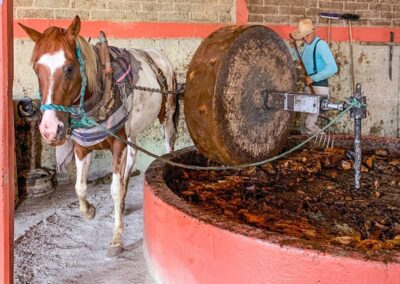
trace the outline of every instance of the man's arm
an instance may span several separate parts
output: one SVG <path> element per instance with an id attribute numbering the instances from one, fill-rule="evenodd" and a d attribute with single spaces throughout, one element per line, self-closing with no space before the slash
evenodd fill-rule
<path id="1" fill-rule="evenodd" d="M 311 78 L 314 82 L 318 82 L 328 78 L 335 74 L 338 70 L 338 68 L 332 53 L 329 47 L 325 41 L 320 41 L 322 42 L 319 42 L 317 47 L 317 51 L 321 56 L 326 65 L 325 65 L 324 69 L 321 70 L 317 73 L 311 76 Z"/>

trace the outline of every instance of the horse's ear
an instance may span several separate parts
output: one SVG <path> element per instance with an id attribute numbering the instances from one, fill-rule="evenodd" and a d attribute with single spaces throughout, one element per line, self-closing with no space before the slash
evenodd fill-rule
<path id="1" fill-rule="evenodd" d="M 69 39 L 74 40 L 79 34 L 81 25 L 81 21 L 78 15 L 74 17 L 74 19 L 70 25 L 67 30 L 67 34 L 69 38 Z"/>
<path id="2" fill-rule="evenodd" d="M 34 29 L 31 28 L 24 25 L 20 23 L 18 23 L 19 25 L 27 34 L 35 43 L 37 43 L 42 34 Z"/>

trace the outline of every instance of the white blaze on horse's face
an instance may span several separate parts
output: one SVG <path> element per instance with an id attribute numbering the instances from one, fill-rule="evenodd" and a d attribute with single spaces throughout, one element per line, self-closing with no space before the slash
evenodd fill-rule
<path id="1" fill-rule="evenodd" d="M 47 96 L 46 97 L 45 104 L 51 104 L 52 102 L 54 83 L 54 75 L 58 69 L 62 68 L 65 64 L 66 60 L 65 54 L 63 50 L 58 51 L 50 54 L 48 53 L 41 56 L 37 63 L 47 68 L 49 72 Z M 56 115 L 56 112 L 52 110 L 45 110 L 43 113 L 41 122 L 39 126 L 40 131 L 47 143 L 53 144 L 59 142 L 59 137 L 62 133 L 64 129 L 64 125 L 59 119 Z"/>

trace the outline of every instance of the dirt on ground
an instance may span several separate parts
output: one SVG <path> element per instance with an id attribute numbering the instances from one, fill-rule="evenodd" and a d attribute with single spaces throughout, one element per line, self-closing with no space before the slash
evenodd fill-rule
<path id="1" fill-rule="evenodd" d="M 373 152 L 363 154 L 362 175 L 362 189 L 354 191 L 353 152 L 340 148 L 329 148 L 324 150 L 306 149 L 273 163 L 240 171 L 211 172 L 176 169 L 168 174 L 167 183 L 179 196 L 205 210 L 214 214 L 223 215 L 231 220 L 273 232 L 288 236 L 284 244 L 294 243 L 298 245 L 302 243 L 309 247 L 324 251 L 328 248 L 340 247 L 346 251 L 359 253 L 367 259 L 389 262 L 399 262 L 400 248 L 400 158 L 390 156 L 387 150 L 378 149 Z"/>
<path id="2" fill-rule="evenodd" d="M 118 258 L 106 259 L 106 250 L 111 240 L 114 221 L 112 214 L 113 206 L 110 190 L 109 178 L 88 184 L 88 200 L 98 209 L 94 220 L 85 220 L 79 210 L 79 204 L 72 185 L 58 186 L 54 192 L 46 196 L 24 200 L 15 212 L 15 283 L 52 283 L 119 283 L 154 284 L 153 280 L 148 273 L 143 255 L 143 217 L 142 202 L 143 176 L 131 178 L 127 195 L 124 215 L 125 231 L 123 235 L 124 251 Z"/>

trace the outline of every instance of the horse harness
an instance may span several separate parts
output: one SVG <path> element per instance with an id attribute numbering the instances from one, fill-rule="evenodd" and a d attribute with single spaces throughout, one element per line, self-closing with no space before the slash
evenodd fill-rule
<path id="1" fill-rule="evenodd" d="M 141 87 L 136 85 L 138 78 L 138 73 L 141 68 L 141 63 L 131 56 L 132 55 L 124 49 L 120 49 L 112 46 L 109 46 L 104 32 L 100 32 L 99 41 L 94 47 L 102 70 L 102 95 L 99 101 L 97 101 L 94 107 L 95 109 L 91 111 L 91 116 L 96 118 L 99 121 L 103 121 L 113 114 L 116 109 L 121 106 L 129 95 L 132 94 L 134 89 L 143 91 L 154 92 L 158 92 L 163 94 L 176 93 L 175 91 L 168 91 L 168 86 L 166 78 L 164 74 L 147 52 L 143 50 L 135 49 L 133 51 L 142 57 L 149 66 L 156 76 L 160 89 Z M 161 123 L 164 121 L 166 109 L 166 97 L 163 95 L 162 100 L 161 108 L 158 116 Z"/>
<path id="2" fill-rule="evenodd" d="M 85 100 L 86 89 L 88 80 L 85 68 L 85 63 L 82 53 L 81 47 L 78 41 L 76 43 L 76 55 L 79 62 L 80 72 L 82 80 L 78 106 L 69 106 L 50 104 L 41 104 L 40 111 L 51 110 L 70 113 L 70 125 L 69 132 L 73 140 L 83 146 L 91 146 L 99 143 L 123 127 L 129 115 L 129 110 L 125 106 L 126 98 L 133 93 L 134 89 L 150 92 L 157 92 L 163 94 L 174 94 L 179 95 L 181 91 L 175 91 L 176 81 L 173 81 L 174 90 L 169 91 L 164 74 L 151 57 L 145 51 L 135 50 L 151 68 L 155 74 L 161 89 L 149 88 L 136 86 L 139 76 L 139 72 L 141 68 L 141 62 L 136 59 L 131 53 L 124 49 L 108 46 L 105 34 L 101 32 L 99 43 L 93 48 L 96 52 L 98 59 L 97 63 L 102 71 L 101 76 L 101 91 Z M 162 105 L 158 117 L 161 123 L 164 121 L 166 109 L 166 99 L 163 95 Z"/>

